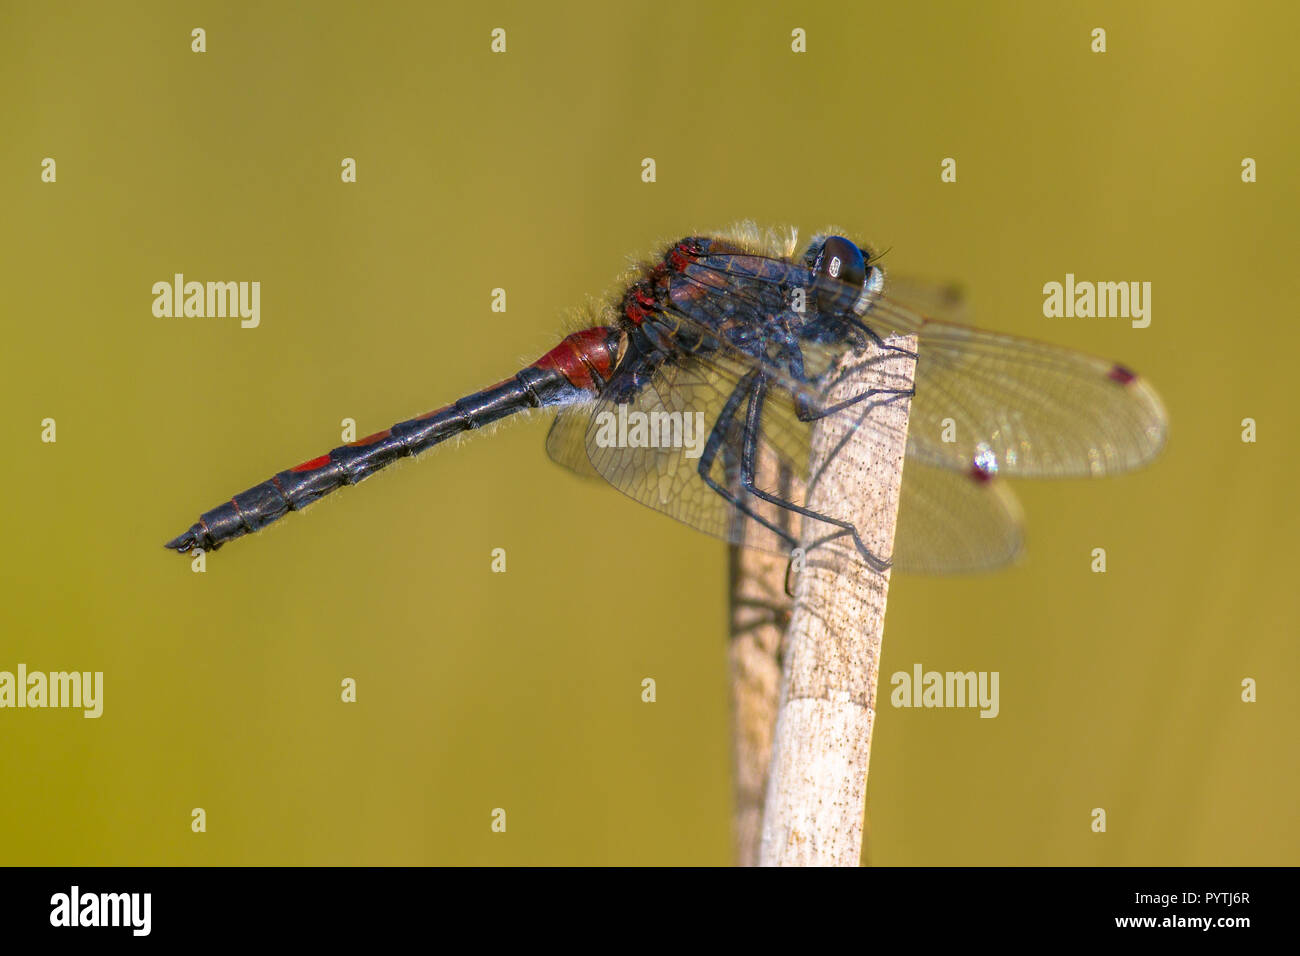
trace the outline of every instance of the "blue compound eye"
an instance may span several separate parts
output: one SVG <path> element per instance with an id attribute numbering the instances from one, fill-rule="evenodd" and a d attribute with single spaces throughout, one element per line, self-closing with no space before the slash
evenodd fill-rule
<path id="1" fill-rule="evenodd" d="M 817 303 L 823 310 L 840 310 L 850 308 L 857 299 L 862 290 L 866 276 L 866 261 L 858 246 L 845 237 L 833 236 L 826 239 L 818 253 L 813 266 Z"/>

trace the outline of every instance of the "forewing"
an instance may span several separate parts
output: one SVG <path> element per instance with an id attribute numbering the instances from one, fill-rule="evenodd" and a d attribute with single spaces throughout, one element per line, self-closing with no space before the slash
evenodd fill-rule
<path id="1" fill-rule="evenodd" d="M 888 269 L 885 283 L 889 298 L 895 301 L 905 303 L 913 310 L 931 320 L 964 324 L 969 321 L 969 306 L 964 290 L 956 283 L 944 282 L 897 274 Z"/>
<path id="2" fill-rule="evenodd" d="M 1132 372 L 1112 362 L 1080 352 L 951 323 L 928 320 L 893 301 L 881 297 L 863 317 L 868 324 L 881 329 L 914 332 L 918 337 L 918 360 L 908 442 L 908 456 L 941 467 L 968 470 L 972 468 L 1013 477 L 1067 477 L 1108 475 L 1139 467 L 1155 457 L 1166 439 L 1166 415 L 1157 393 Z"/>

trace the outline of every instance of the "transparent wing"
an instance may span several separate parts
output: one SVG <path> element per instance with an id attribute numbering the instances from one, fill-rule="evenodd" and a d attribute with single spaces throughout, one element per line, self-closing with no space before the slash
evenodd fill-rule
<path id="1" fill-rule="evenodd" d="M 908 458 L 904 466 L 893 558 L 894 567 L 897 571 L 934 574 L 975 572 L 994 569 L 1016 560 L 1023 545 L 1023 524 L 1019 503 L 1000 481 L 930 466 Z"/>
<path id="2" fill-rule="evenodd" d="M 546 441 L 546 450 L 551 459 L 583 478 L 598 479 L 602 477 L 593 467 L 586 450 L 586 430 L 591 419 L 594 402 L 562 406 L 549 429 Z"/>
<path id="3" fill-rule="evenodd" d="M 964 289 L 959 284 L 896 274 L 892 270 L 887 273 L 886 285 L 890 299 L 903 303 L 929 319 L 952 323 L 966 324 L 969 320 L 969 306 Z"/>
<path id="4" fill-rule="evenodd" d="M 1124 366 L 1080 352 L 951 323 L 928 320 L 884 296 L 868 310 L 864 320 L 887 330 L 911 332 L 918 336 L 918 360 L 908 442 L 908 456 L 939 466 L 964 470 L 973 467 L 1011 477 L 1069 477 L 1111 475 L 1138 467 L 1153 459 L 1165 443 L 1166 414 L 1157 393 Z"/>

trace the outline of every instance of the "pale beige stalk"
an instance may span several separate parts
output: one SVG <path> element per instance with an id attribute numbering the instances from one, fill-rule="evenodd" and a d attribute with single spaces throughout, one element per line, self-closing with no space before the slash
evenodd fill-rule
<path id="1" fill-rule="evenodd" d="M 810 551 L 796 583 L 762 829 L 760 865 L 858 865 L 861 857 L 866 789 L 889 572 L 872 570 L 861 558 L 847 536 Z M 854 523 L 871 553 L 884 557 L 892 553 L 906 445 L 909 401 L 901 399 L 827 417 L 813 431 L 808 507 Z M 910 389 L 914 374 L 915 358 L 889 351 L 867 371 L 842 380 L 830 395 L 831 402 L 847 399 L 870 388 Z M 804 522 L 803 545 L 828 531 L 822 523 Z M 915 352 L 915 338 L 898 336 L 885 342 Z M 861 366 L 864 357 L 846 356 L 845 362 Z M 852 427 L 866 413 L 861 427 Z"/>
<path id="2" fill-rule="evenodd" d="M 780 653 L 790 614 L 791 597 L 786 593 L 787 560 L 771 553 L 735 546 L 731 547 L 731 640 L 729 650 L 731 680 L 734 790 L 734 814 L 733 825 L 737 865 L 754 867 L 758 861 L 762 811 L 771 754 L 781 676 Z"/>

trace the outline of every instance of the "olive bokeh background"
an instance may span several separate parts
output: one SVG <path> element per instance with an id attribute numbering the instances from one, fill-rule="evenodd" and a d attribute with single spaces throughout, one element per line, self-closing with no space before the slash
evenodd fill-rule
<path id="1" fill-rule="evenodd" d="M 104 717 L 54 710 L 0 710 L 0 864 L 728 864 L 731 854 L 724 546 L 550 464 L 541 420 L 517 424 L 404 465 L 208 557 L 203 575 L 160 545 L 231 494 L 337 445 L 346 416 L 363 436 L 501 379 L 551 346 L 582 304 L 660 242 L 746 218 L 814 230 L 832 223 L 890 250 L 893 269 L 962 282 L 977 324 L 1114 357 L 1147 375 L 1167 401 L 1172 440 L 1154 468 L 1111 480 L 1016 484 L 1028 518 L 1029 554 L 1014 570 L 970 579 L 894 577 L 881 676 L 913 668 L 1000 671 L 1001 714 L 880 707 L 868 791 L 872 864 L 1292 864 L 1299 863 L 1296 441 L 1297 270 L 1300 155 L 1292 4 L 1125 4 L 431 4 L 147 3 L 123 7 L 54 3 L 0 5 L 0 259 L 4 349 L 0 670 L 103 670 Z M 192 279 L 261 281 L 261 322 L 153 317 L 151 286 L 179 272 Z M 1043 317 L 1042 285 L 1077 278 L 1153 282 L 1153 323 Z M 958 160 L 958 182 L 940 183 L 942 158 Z M 357 159 L 358 183 L 340 182 L 342 158 Z M 1107 549 L 1108 573 L 1090 572 L 1092 548 Z M 358 681 L 357 704 L 339 702 L 344 677 Z M 1092 28 L 1106 28 L 1108 52 L 1090 53 Z M 490 573 L 491 549 L 506 549 L 507 573 Z M 1241 182 L 1242 158 L 1258 161 L 1258 183 Z M 42 158 L 57 160 L 57 183 L 40 182 Z M 1107 810 L 1107 833 L 1090 832 L 1092 808 Z M 193 807 L 207 810 L 207 833 L 190 832 Z M 192 28 L 206 29 L 207 53 L 190 52 Z M 1241 442 L 1242 419 L 1258 421 L 1258 443 Z M 1240 702 L 1244 678 L 1258 681 L 1258 703 Z M 489 52 L 494 27 L 506 29 L 507 53 Z M 657 680 L 657 703 L 640 701 L 642 678 Z M 506 313 L 489 310 L 494 287 L 508 290 Z M 790 52 L 795 27 L 807 30 L 807 54 Z M 57 419 L 57 443 L 40 442 L 45 417 Z M 641 182 L 642 158 L 656 159 L 657 182 Z M 507 832 L 491 832 L 492 809 L 506 809 Z"/>

